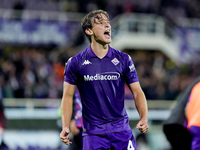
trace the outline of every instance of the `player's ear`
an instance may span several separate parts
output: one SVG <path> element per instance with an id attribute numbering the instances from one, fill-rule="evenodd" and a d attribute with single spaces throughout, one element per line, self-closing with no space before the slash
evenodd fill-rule
<path id="1" fill-rule="evenodd" d="M 93 31 L 92 30 L 88 28 L 88 29 L 85 30 L 86 34 L 91 35 L 93 34 Z"/>

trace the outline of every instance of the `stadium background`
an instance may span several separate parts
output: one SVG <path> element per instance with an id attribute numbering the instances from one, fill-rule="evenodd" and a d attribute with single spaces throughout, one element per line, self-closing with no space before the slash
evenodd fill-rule
<path id="1" fill-rule="evenodd" d="M 141 84 L 147 98 L 149 107 L 149 119 L 150 129 L 146 136 L 141 136 L 135 128 L 138 117 L 134 107 L 130 91 L 126 88 L 126 105 L 130 119 L 130 123 L 138 143 L 139 150 L 169 150 L 170 146 L 163 133 L 162 128 L 163 121 L 168 117 L 171 109 L 175 104 L 178 97 L 184 90 L 200 73 L 200 44 L 198 40 L 200 36 L 199 18 L 200 6 L 198 0 L 123 0 L 114 0 L 110 1 L 102 0 L 0 0 L 0 97 L 3 97 L 3 102 L 5 106 L 5 114 L 8 120 L 3 137 L 4 141 L 10 149 L 65 149 L 59 139 L 59 117 L 57 112 L 60 102 L 62 94 L 63 72 L 65 63 L 67 59 L 86 48 L 89 43 L 82 33 L 80 22 L 85 13 L 98 8 L 106 10 L 110 15 L 112 30 L 112 46 L 130 54 L 135 64 Z"/>

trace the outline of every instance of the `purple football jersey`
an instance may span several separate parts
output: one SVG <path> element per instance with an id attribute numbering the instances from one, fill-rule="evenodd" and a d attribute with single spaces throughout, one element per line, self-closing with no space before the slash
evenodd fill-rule
<path id="1" fill-rule="evenodd" d="M 124 104 L 124 89 L 125 83 L 129 84 L 134 82 L 138 82 L 138 77 L 133 63 L 129 55 L 120 51 L 114 49 L 109 46 L 109 50 L 106 56 L 101 59 L 96 56 L 90 47 L 73 57 L 69 59 L 66 65 L 64 81 L 77 86 L 80 93 L 82 105 L 83 121 L 83 134 L 98 134 L 114 132 L 118 132 L 130 129 L 128 116 L 125 109 Z"/>

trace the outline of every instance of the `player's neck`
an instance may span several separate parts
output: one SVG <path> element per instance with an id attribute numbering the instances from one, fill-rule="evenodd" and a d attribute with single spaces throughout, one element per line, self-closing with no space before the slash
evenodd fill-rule
<path id="1" fill-rule="evenodd" d="M 98 57 L 101 59 L 106 56 L 106 55 L 108 52 L 109 48 L 108 44 L 103 45 L 98 43 L 91 43 L 91 46 L 92 50 L 96 55 Z"/>

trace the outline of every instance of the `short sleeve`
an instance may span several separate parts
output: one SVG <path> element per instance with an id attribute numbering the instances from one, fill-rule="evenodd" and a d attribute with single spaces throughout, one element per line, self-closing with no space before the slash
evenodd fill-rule
<path id="1" fill-rule="evenodd" d="M 138 76 L 136 71 L 135 66 L 131 58 L 127 53 L 125 56 L 125 60 L 124 58 L 125 63 L 123 64 L 125 64 L 125 68 L 124 72 L 126 83 L 129 84 L 136 82 L 137 82 L 139 81 Z"/>
<path id="2" fill-rule="evenodd" d="M 67 62 L 65 65 L 64 80 L 64 81 L 69 83 L 70 84 L 76 85 L 77 78 L 76 71 L 77 73 L 76 68 L 76 64 L 77 66 L 76 59 L 73 57 L 71 57 Z"/>

